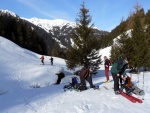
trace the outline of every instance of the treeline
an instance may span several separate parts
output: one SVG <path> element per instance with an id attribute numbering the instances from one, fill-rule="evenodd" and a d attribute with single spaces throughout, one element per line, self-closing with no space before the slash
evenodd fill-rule
<path id="1" fill-rule="evenodd" d="M 23 21 L 23 20 L 17 17 L 14 17 L 9 14 L 5 14 L 0 12 L 0 35 L 12 41 L 22 47 L 37 53 L 42 54 L 47 54 L 46 46 L 45 43 L 42 38 L 38 35 L 36 33 L 32 28 L 27 26 Z"/>
<path id="2" fill-rule="evenodd" d="M 136 11 L 126 20 L 122 20 L 119 26 L 119 27 L 115 28 L 118 30 L 120 36 L 121 37 L 116 40 L 114 45 L 112 46 L 111 55 L 111 59 L 114 60 L 119 57 L 124 57 L 128 58 L 130 66 L 130 67 L 139 71 L 139 70 L 141 67 L 150 68 L 150 10 L 145 14 L 143 9 L 139 9 L 139 7 L 136 7 Z M 130 29 L 130 33 L 126 31 Z M 114 30 L 113 32 L 115 32 Z M 116 33 L 117 35 L 117 32 Z"/>
<path id="3" fill-rule="evenodd" d="M 135 14 L 136 16 L 135 12 L 132 12 L 128 17 L 127 19 L 122 22 L 112 30 L 109 34 L 103 35 L 101 39 L 100 38 L 100 42 L 101 48 L 106 48 L 104 47 L 111 46 L 113 43 L 113 39 L 120 35 L 122 32 L 120 30 L 124 23 L 125 25 L 126 23 L 126 27 L 125 30 L 127 31 L 133 28 L 134 20 Z M 143 27 L 147 25 L 148 23 L 146 19 L 149 18 L 150 18 L 149 11 L 145 13 L 143 8 L 142 8 L 138 9 L 138 11 L 139 15 L 140 13 L 139 20 L 141 22 L 141 26 Z"/>

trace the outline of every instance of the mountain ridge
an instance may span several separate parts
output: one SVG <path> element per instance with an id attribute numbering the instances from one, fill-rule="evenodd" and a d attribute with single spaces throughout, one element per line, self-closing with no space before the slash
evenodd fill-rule
<path id="1" fill-rule="evenodd" d="M 16 16 L 18 15 L 10 11 L 6 10 L 0 12 L 2 13 L 0 14 L 5 13 L 11 15 L 15 18 L 23 20 L 26 26 L 30 27 L 33 30 L 44 40 L 47 46 L 47 54 L 51 55 L 51 51 L 53 51 L 55 49 L 54 46 L 56 42 L 59 46 L 60 52 L 65 51 L 63 50 L 69 47 L 72 46 L 73 42 L 72 43 L 71 33 L 75 31 L 75 27 L 76 23 L 61 19 L 50 20 L 46 19 L 42 19 L 34 17 L 35 18 L 27 19 L 22 17 Z M 96 37 L 97 38 L 102 38 L 100 37 L 104 34 L 108 34 L 109 32 L 100 30 L 95 27 L 94 28 L 94 34 Z"/>

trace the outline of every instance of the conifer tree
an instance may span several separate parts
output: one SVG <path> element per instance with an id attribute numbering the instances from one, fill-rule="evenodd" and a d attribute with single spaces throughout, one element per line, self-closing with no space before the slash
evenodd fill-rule
<path id="1" fill-rule="evenodd" d="M 127 39 L 129 38 L 128 35 L 126 31 L 126 27 L 127 27 L 125 22 L 126 21 L 122 20 L 120 26 L 120 30 L 119 28 L 120 34 L 121 32 L 120 38 L 117 39 L 117 40 L 119 47 L 119 52 L 120 52 L 118 57 L 123 57 L 123 58 L 127 57 L 128 47 L 129 47 L 127 43 Z"/>
<path id="2" fill-rule="evenodd" d="M 66 55 L 66 63 L 68 68 L 71 69 L 75 68 L 76 67 L 84 64 L 87 67 L 93 67 L 94 69 L 95 70 L 99 68 L 99 64 L 101 64 L 101 59 L 98 50 L 98 42 L 95 36 L 94 37 L 93 27 L 94 25 L 92 24 L 90 25 L 92 18 L 89 14 L 89 10 L 85 8 L 84 3 L 83 3 L 79 13 L 78 16 L 79 18 L 76 19 L 76 25 L 75 32 L 73 32 L 71 37 L 73 40 L 74 44 L 69 48 L 68 49 Z"/>
<path id="3" fill-rule="evenodd" d="M 115 44 L 112 46 L 111 51 L 111 58 L 114 62 L 117 58 L 122 57 L 124 58 L 129 56 L 128 55 L 129 50 L 128 52 L 129 47 L 128 44 L 128 40 L 129 38 L 127 33 L 126 30 L 127 25 L 126 24 L 124 20 L 122 18 L 121 24 L 120 22 L 119 32 L 121 33 L 119 37 L 118 39 L 117 37 Z"/>
<path id="4" fill-rule="evenodd" d="M 147 53 L 145 55 L 145 61 L 146 59 L 145 63 L 145 67 L 146 67 L 150 68 L 150 11 L 149 9 L 146 15 L 145 22 L 145 27 L 146 25 L 145 29 L 146 27 L 145 33 L 146 31 L 145 35 L 146 37 L 146 41 L 144 42 L 146 42 L 145 46 L 147 47 L 144 47 L 148 49 L 146 49 L 147 51 Z"/>
<path id="5" fill-rule="evenodd" d="M 132 61 L 134 61 L 133 64 L 134 67 L 138 67 L 137 68 L 139 72 L 139 68 L 143 66 L 144 66 L 145 59 L 146 49 L 148 48 L 145 48 L 145 40 L 146 42 L 145 37 L 144 29 L 141 24 L 140 19 L 138 12 L 140 10 L 137 10 L 135 15 L 134 18 L 133 28 L 131 32 L 132 38 L 131 40 L 132 42 L 133 51 L 131 51 L 132 55 Z"/>
<path id="6" fill-rule="evenodd" d="M 53 48 L 51 52 L 51 55 L 54 56 L 58 57 L 59 56 L 60 48 L 57 42 L 55 42 Z"/>

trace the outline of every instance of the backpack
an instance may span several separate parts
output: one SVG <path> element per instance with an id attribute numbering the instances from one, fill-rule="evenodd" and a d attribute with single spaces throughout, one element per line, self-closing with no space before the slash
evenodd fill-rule
<path id="1" fill-rule="evenodd" d="M 124 59 L 123 58 L 119 58 L 114 62 L 118 64 L 117 69 L 120 70 L 121 70 L 121 67 L 123 64 Z"/>
<path id="2" fill-rule="evenodd" d="M 78 85 L 79 84 L 77 79 L 79 79 L 77 77 L 73 77 L 72 79 L 72 83 L 71 83 L 73 87 Z"/>
<path id="3" fill-rule="evenodd" d="M 88 89 L 87 88 L 86 86 L 81 84 L 78 82 L 78 78 L 77 77 L 73 77 L 72 80 L 72 84 L 71 82 L 72 87 L 81 91 L 84 90 Z"/>
<path id="4" fill-rule="evenodd" d="M 110 67 L 112 65 L 112 61 L 108 59 L 109 65 Z"/>

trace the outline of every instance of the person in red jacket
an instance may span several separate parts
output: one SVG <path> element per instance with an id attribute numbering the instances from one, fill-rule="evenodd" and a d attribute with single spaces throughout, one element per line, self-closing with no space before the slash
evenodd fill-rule
<path id="1" fill-rule="evenodd" d="M 44 65 L 44 58 L 43 54 L 41 58 L 40 58 L 43 65 Z"/>
<path id="2" fill-rule="evenodd" d="M 109 59 L 105 56 L 104 57 L 104 64 L 105 70 L 106 82 L 104 83 L 109 83 L 109 69 L 110 63 Z"/>

